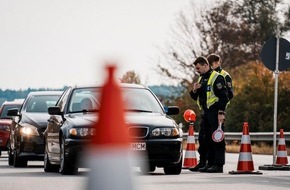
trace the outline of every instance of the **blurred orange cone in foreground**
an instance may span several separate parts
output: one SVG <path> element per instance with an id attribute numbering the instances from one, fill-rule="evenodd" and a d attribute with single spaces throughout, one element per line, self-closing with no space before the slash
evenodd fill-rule
<path id="1" fill-rule="evenodd" d="M 188 135 L 187 140 L 186 150 L 184 160 L 183 167 L 184 169 L 196 166 L 197 164 L 196 151 L 195 144 L 194 129 L 193 125 L 196 119 L 196 117 L 195 112 L 189 109 L 184 112 L 184 117 L 185 121 L 190 122 Z"/>
<path id="2" fill-rule="evenodd" d="M 262 173 L 258 171 L 256 173 L 254 170 L 254 166 L 252 156 L 251 145 L 249 131 L 248 122 L 244 122 L 243 128 L 243 132 L 241 141 L 241 145 L 240 150 L 238 162 L 237 171 L 230 171 L 229 174 L 262 174 Z"/>
<path id="3" fill-rule="evenodd" d="M 96 129 L 96 135 L 93 140 L 89 155 L 89 166 L 91 170 L 90 173 L 88 185 L 88 190 L 130 190 L 134 189 L 131 160 L 130 157 L 128 129 L 127 125 L 125 122 L 124 107 L 121 95 L 121 89 L 114 79 L 114 74 L 115 66 L 107 66 L 108 74 L 108 78 L 103 87 L 102 90 L 100 110 L 98 115 L 99 119 L 95 127 Z"/>
<path id="4" fill-rule="evenodd" d="M 284 136 L 284 132 L 283 129 L 280 129 L 280 134 L 278 144 L 277 155 L 276 164 L 282 165 L 286 165 L 288 164 L 287 153 L 286 145 Z"/>

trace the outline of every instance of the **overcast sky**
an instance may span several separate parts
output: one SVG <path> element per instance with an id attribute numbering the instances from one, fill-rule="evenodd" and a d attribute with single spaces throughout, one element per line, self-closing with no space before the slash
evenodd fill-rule
<path id="1" fill-rule="evenodd" d="M 0 89 L 24 89 L 28 87 L 37 88 L 43 87 L 56 88 L 66 85 L 83 84 L 98 82 L 102 83 L 106 75 L 104 68 L 105 61 L 110 60 L 118 62 L 118 72 L 116 77 L 120 78 L 126 71 L 133 70 L 141 77 L 141 81 L 145 84 L 161 84 L 167 82 L 161 77 L 157 77 L 155 72 L 156 64 L 152 60 L 157 53 L 156 46 L 163 45 L 169 36 L 170 29 L 175 23 L 176 16 L 180 10 L 189 6 L 191 0 L 24 0 L 0 0 L 0 85 Z"/>

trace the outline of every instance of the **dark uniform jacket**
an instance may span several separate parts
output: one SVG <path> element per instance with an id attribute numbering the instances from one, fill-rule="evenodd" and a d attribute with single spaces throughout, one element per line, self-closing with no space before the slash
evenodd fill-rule
<path id="1" fill-rule="evenodd" d="M 230 101 L 233 97 L 233 90 L 232 83 L 232 79 L 230 75 L 226 75 L 225 77 L 226 85 L 228 92 L 228 97 Z M 222 72 L 220 71 L 224 70 L 220 67 L 218 67 L 214 70 L 216 71 L 220 73 Z"/>
<path id="2" fill-rule="evenodd" d="M 219 110 L 225 110 L 226 105 L 229 100 L 227 92 L 227 90 L 224 77 L 221 75 L 219 75 L 216 79 L 214 83 L 214 91 L 215 95 L 220 99 L 210 107 L 209 110 L 214 110 L 212 109 Z M 207 90 L 207 84 L 210 76 L 213 71 L 211 68 L 209 71 L 201 75 L 201 77 L 202 77 L 200 81 L 201 85 L 201 88 L 197 89 L 196 93 L 195 91 L 194 93 L 192 89 L 190 92 L 190 95 L 192 99 L 197 100 L 198 96 L 199 98 L 200 104 L 203 110 L 207 111 L 207 104 L 206 106 L 207 98 L 207 94 L 206 96 Z"/>

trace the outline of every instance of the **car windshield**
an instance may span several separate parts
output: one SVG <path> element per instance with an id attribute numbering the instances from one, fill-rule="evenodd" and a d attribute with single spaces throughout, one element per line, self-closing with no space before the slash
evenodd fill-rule
<path id="1" fill-rule="evenodd" d="M 82 112 L 95 111 L 99 109 L 99 100 L 98 102 L 99 96 L 100 93 L 99 93 L 96 88 L 79 88 L 81 89 L 76 89 L 73 91 L 69 105 L 69 113 Z"/>
<path id="2" fill-rule="evenodd" d="M 12 119 L 12 116 L 8 116 L 7 113 L 8 110 L 14 108 L 18 108 L 18 109 L 22 106 L 20 105 L 4 105 L 3 108 L 0 118 L 3 119 Z"/>
<path id="3" fill-rule="evenodd" d="M 163 113 L 163 109 L 162 109 L 161 105 L 157 99 L 152 93 L 152 92 L 147 89 L 137 88 L 124 88 L 123 94 L 125 110 L 127 111 L 142 112 L 152 112 Z"/>
<path id="4" fill-rule="evenodd" d="M 148 89 L 136 88 L 124 88 L 122 93 L 125 109 L 125 111 L 134 112 L 151 112 L 164 113 L 160 103 L 155 97 Z M 83 112 L 98 111 L 100 106 L 100 100 L 101 88 L 81 88 L 79 89 L 75 89 L 72 94 L 68 109 L 69 109 L 69 113 Z"/>
<path id="5" fill-rule="evenodd" d="M 25 112 L 43 113 L 47 113 L 48 111 L 48 107 L 55 106 L 56 103 L 59 98 L 59 95 L 34 95 L 36 96 L 31 96 L 27 103 L 25 105 L 26 107 L 22 108 L 27 111 Z"/>

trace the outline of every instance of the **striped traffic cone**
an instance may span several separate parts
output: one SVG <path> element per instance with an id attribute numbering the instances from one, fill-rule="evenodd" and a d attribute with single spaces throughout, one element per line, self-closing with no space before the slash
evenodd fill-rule
<path id="1" fill-rule="evenodd" d="M 94 138 L 88 154 L 89 158 L 89 162 L 90 172 L 87 189 L 92 190 L 132 190 L 134 189 L 132 170 L 132 161 L 129 148 L 129 142 L 128 127 L 125 121 L 123 100 L 121 98 L 121 90 L 119 86 L 115 81 L 113 76 L 115 67 L 110 65 L 107 69 L 109 74 L 108 78 L 102 89 L 100 108 L 98 116 L 98 122 L 95 127 L 96 131 L 96 135 Z"/>
<path id="2" fill-rule="evenodd" d="M 280 129 L 280 134 L 278 144 L 277 155 L 276 164 L 281 165 L 286 165 L 288 164 L 287 153 L 286 145 L 284 136 L 284 132 L 283 129 Z"/>
<path id="3" fill-rule="evenodd" d="M 191 110 L 186 110 L 184 113 L 184 117 L 185 121 L 190 122 L 188 135 L 187 140 L 186 150 L 183 164 L 183 168 L 186 169 L 196 166 L 197 164 L 196 152 L 195 145 L 194 129 L 193 125 L 196 119 L 196 117 L 195 113 Z"/>
<path id="4" fill-rule="evenodd" d="M 193 125 L 189 125 L 189 131 L 188 135 L 187 140 L 186 150 L 184 159 L 183 168 L 186 169 L 193 167 L 197 165 L 196 151 L 195 146 L 195 141 Z"/>
<path id="5" fill-rule="evenodd" d="M 243 128 L 243 132 L 241 141 L 241 145 L 240 150 L 238 162 L 237 171 L 230 171 L 229 174 L 262 174 L 261 172 L 257 171 L 255 173 L 254 168 L 254 166 L 252 157 L 251 144 L 250 140 L 249 131 L 248 122 L 244 122 Z"/>

